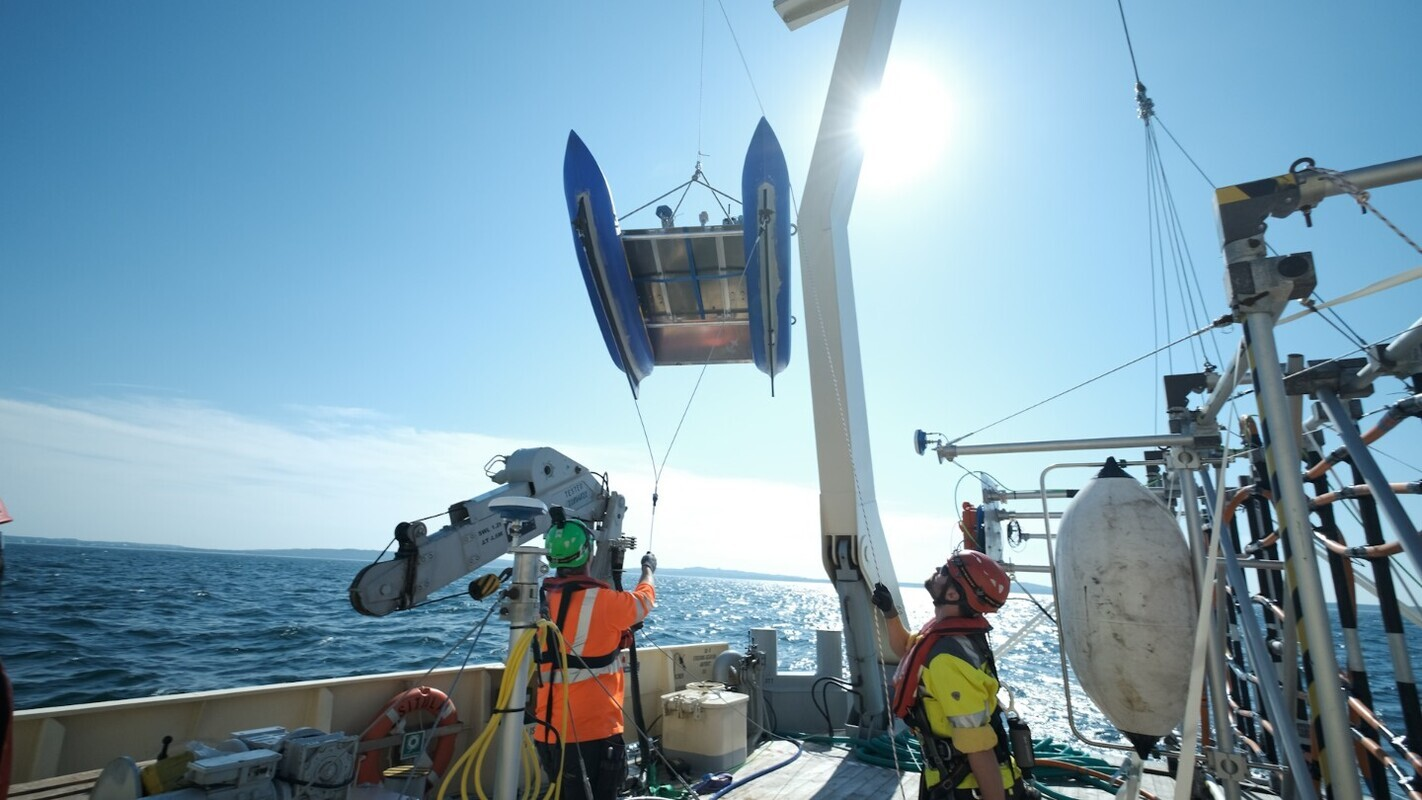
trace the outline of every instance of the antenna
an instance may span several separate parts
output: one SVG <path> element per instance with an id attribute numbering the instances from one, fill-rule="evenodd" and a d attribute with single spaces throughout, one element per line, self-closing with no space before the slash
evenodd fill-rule
<path id="1" fill-rule="evenodd" d="M 915 431 L 913 443 L 916 455 L 923 456 L 930 442 L 930 437 L 933 437 L 931 441 L 935 448 L 943 444 L 943 434 L 934 432 L 926 432 L 920 429 Z"/>
<path id="2" fill-rule="evenodd" d="M 543 514 L 551 514 L 547 505 L 542 501 L 535 498 L 505 497 L 491 500 L 488 505 L 489 509 L 507 521 L 514 522 L 532 520 Z M 560 513 L 561 507 L 555 507 Z"/>

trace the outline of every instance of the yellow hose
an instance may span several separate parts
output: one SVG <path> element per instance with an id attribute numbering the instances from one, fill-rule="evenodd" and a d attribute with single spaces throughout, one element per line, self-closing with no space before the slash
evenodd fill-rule
<path id="1" fill-rule="evenodd" d="M 567 657 L 568 646 L 560 631 L 550 620 L 538 620 L 535 626 L 519 636 L 512 646 L 495 703 L 495 709 L 507 709 L 512 706 L 516 675 L 523 669 L 531 679 L 535 664 L 527 656 L 537 635 L 540 650 L 546 649 L 547 638 L 551 634 L 559 644 L 558 650 L 562 672 L 566 675 L 568 670 Z M 460 800 L 469 800 L 468 789 L 472 770 L 477 797 L 481 800 L 490 800 L 483 791 L 482 767 L 499 727 L 504 712 L 493 714 L 485 728 L 475 740 L 446 771 L 435 799 L 445 797 L 456 770 L 461 771 L 460 786 Z M 524 729 L 522 737 L 521 758 L 523 770 L 525 797 L 533 797 L 541 772 L 533 740 Z M 544 795 L 542 800 L 558 800 L 561 796 L 562 767 Z M 564 718 L 570 715 L 567 693 L 563 692 Z"/>

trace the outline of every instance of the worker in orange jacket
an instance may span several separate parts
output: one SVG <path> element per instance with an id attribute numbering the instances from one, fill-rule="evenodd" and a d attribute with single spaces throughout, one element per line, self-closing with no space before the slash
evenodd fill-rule
<path id="1" fill-rule="evenodd" d="M 567 645 L 567 669 L 552 642 L 540 655 L 540 671 L 534 715 L 538 722 L 535 735 L 540 760 L 550 779 L 561 782 L 562 800 L 614 800 L 626 777 L 623 700 L 624 681 L 621 651 L 631 641 L 631 629 L 647 617 L 656 602 L 653 576 L 658 562 L 650 551 L 641 558 L 641 578 L 631 591 L 621 591 L 588 575 L 587 566 L 593 551 L 593 535 L 581 521 L 569 519 L 554 525 L 545 537 L 550 565 L 556 569 L 556 576 L 543 581 L 549 619 L 557 625 Z"/>

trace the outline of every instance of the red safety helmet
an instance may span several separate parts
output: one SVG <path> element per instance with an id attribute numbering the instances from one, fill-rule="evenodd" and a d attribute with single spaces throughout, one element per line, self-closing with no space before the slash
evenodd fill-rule
<path id="1" fill-rule="evenodd" d="M 950 556 L 945 565 L 946 575 L 958 585 L 968 606 L 981 614 L 996 612 L 1006 601 L 1010 588 L 1010 581 L 1005 571 L 996 561 L 977 551 L 965 550 Z"/>

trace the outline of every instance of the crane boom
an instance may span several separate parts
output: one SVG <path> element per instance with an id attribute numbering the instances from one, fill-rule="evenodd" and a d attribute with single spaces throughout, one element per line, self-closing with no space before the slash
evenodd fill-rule
<path id="1" fill-rule="evenodd" d="M 422 521 L 399 523 L 394 536 L 400 546 L 392 560 L 374 562 L 357 573 L 348 591 L 352 606 L 363 615 L 380 616 L 414 607 L 435 592 L 549 530 L 549 516 L 510 520 L 489 505 L 496 499 L 512 497 L 535 498 L 550 506 L 562 506 L 567 516 L 591 523 L 598 546 L 590 568 L 593 575 L 606 577 L 621 562 L 620 555 L 636 543 L 620 535 L 626 500 L 607 489 L 604 478 L 550 447 L 521 449 L 491 461 L 485 472 L 500 487 L 448 507 L 449 523 L 430 535 Z"/>

